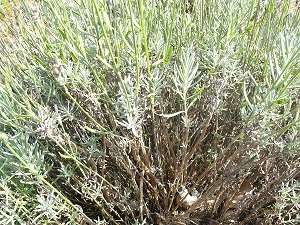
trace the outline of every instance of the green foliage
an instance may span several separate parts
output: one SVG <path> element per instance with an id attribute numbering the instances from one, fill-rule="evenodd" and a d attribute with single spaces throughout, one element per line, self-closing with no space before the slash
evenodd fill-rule
<path id="1" fill-rule="evenodd" d="M 300 12 L 294 1 L 229 0 L 169 1 L 97 0 L 52 0 L 30 1 L 22 0 L 19 4 L 13 3 L 15 17 L 0 21 L 0 224 L 238 224 L 298 224 L 299 188 L 300 106 L 299 102 L 300 72 L 299 64 L 300 54 Z"/>

